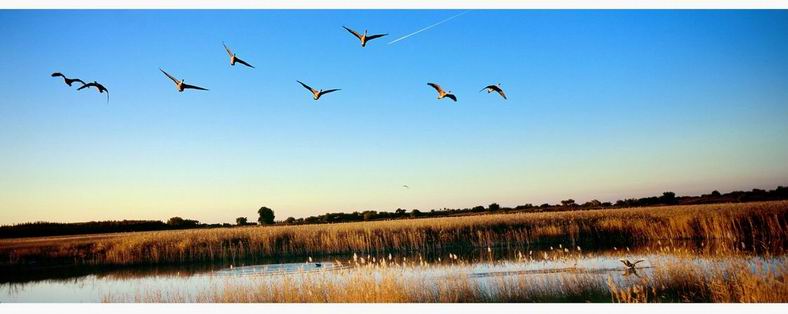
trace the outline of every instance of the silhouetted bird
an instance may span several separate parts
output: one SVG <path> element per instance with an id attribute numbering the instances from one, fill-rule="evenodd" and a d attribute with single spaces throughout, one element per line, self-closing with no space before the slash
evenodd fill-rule
<path id="1" fill-rule="evenodd" d="M 179 92 L 183 92 L 186 89 L 190 89 L 203 90 L 207 91 L 208 89 L 192 85 L 186 84 L 185 85 L 185 80 L 180 80 L 180 81 L 160 68 L 160 71 L 166 75 L 169 78 L 176 84 L 176 87 Z"/>
<path id="2" fill-rule="evenodd" d="M 322 267 L 322 264 L 320 263 L 316 263 L 315 266 L 319 268 L 320 267 Z"/>
<path id="3" fill-rule="evenodd" d="M 95 82 L 84 84 L 83 82 L 83 85 L 76 90 L 80 90 L 91 87 L 95 87 L 99 92 L 99 93 L 103 93 L 106 92 L 107 96 L 107 104 L 109 101 L 109 91 L 102 85 L 94 81 Z"/>
<path id="4" fill-rule="evenodd" d="M 59 72 L 55 72 L 51 74 L 51 77 L 62 77 L 64 81 L 68 86 L 72 86 L 72 83 L 77 82 L 78 82 L 84 85 L 86 83 L 85 82 L 79 79 L 70 79 L 66 77 L 66 76 Z"/>
<path id="5" fill-rule="evenodd" d="M 408 185 L 404 185 L 401 187 L 408 189 L 409 189 L 409 186 Z"/>
<path id="6" fill-rule="evenodd" d="M 313 100 L 318 100 L 322 95 L 336 91 L 340 90 L 341 89 L 337 89 L 321 90 L 317 90 L 307 85 L 302 82 L 297 80 L 297 82 L 301 84 L 304 88 L 308 89 L 313 95 Z"/>
<path id="7" fill-rule="evenodd" d="M 375 39 L 388 35 L 387 33 L 385 34 L 381 34 L 369 35 L 367 34 L 367 30 L 364 31 L 364 34 L 360 34 L 352 30 L 347 27 L 343 26 L 344 30 L 345 29 L 359 39 L 362 47 L 365 47 L 366 43 L 371 40 Z"/>
<path id="8" fill-rule="evenodd" d="M 636 261 L 633 263 L 631 262 L 627 259 L 623 259 L 621 260 L 620 260 L 624 265 L 631 269 L 634 269 L 638 263 L 642 262 L 645 260 L 640 260 Z"/>
<path id="9" fill-rule="evenodd" d="M 223 45 L 225 49 L 230 57 L 230 62 L 231 66 L 234 66 L 236 62 L 247 66 L 251 68 L 255 67 L 237 57 L 236 54 L 231 51 L 223 42 Z"/>
<path id="10" fill-rule="evenodd" d="M 505 99 L 507 99 L 507 97 L 504 92 L 500 87 L 501 84 L 499 83 L 496 85 L 489 85 L 480 90 L 481 91 L 487 90 L 488 94 L 494 91 L 495 92 L 496 92 L 500 95 Z"/>
<path id="11" fill-rule="evenodd" d="M 437 99 L 441 99 L 445 97 L 449 98 L 456 102 L 457 100 L 456 96 L 452 94 L 450 90 L 448 93 L 443 90 L 438 84 L 434 83 L 427 83 L 428 85 L 432 87 L 438 92 L 438 96 Z"/>

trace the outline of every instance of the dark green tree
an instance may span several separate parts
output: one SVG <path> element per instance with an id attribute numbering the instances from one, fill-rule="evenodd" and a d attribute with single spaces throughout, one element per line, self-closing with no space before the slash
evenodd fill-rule
<path id="1" fill-rule="evenodd" d="M 248 221 L 247 217 L 239 217 L 235 219 L 237 220 L 236 221 L 237 225 L 241 226 L 246 225 Z"/>
<path id="2" fill-rule="evenodd" d="M 259 216 L 258 221 L 261 225 L 268 224 L 272 224 L 274 223 L 275 215 L 273 210 L 267 207 L 263 206 L 258 211 Z"/>

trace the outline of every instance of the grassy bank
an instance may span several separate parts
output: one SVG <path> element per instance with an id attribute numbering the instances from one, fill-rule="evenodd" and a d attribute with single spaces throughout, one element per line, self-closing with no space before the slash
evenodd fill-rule
<path id="1" fill-rule="evenodd" d="M 313 256 L 350 253 L 416 252 L 427 253 L 473 247 L 503 246 L 524 247 L 554 243 L 592 247 L 596 245 L 635 245 L 654 241 L 693 240 L 699 243 L 714 240 L 723 248 L 755 250 L 781 254 L 788 245 L 788 201 L 635 208 L 559 212 L 553 213 L 498 214 L 472 216 L 320 225 L 234 228 L 129 233 L 83 239 L 79 237 L 0 240 L 0 262 L 7 266 L 56 263 L 65 264 L 124 265 L 147 264 L 180 264 L 200 262 L 229 262 L 277 256 Z"/>

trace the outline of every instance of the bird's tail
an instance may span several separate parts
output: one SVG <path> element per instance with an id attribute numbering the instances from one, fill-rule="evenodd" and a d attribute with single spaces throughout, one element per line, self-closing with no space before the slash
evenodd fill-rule
<path id="1" fill-rule="evenodd" d="M 107 105 L 109 103 L 109 99 L 110 95 L 109 96 L 109 91 L 107 91 Z"/>

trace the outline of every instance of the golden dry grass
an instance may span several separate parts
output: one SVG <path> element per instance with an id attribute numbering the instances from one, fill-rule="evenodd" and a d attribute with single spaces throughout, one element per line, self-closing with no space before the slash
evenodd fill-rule
<path id="1" fill-rule="evenodd" d="M 169 264 L 204 262 L 230 262 L 276 256 L 313 256 L 348 253 L 419 252 L 436 252 L 459 248 L 496 246 L 519 247 L 548 243 L 581 244 L 585 247 L 600 245 L 622 245 L 686 239 L 721 242 L 723 248 L 734 249 L 743 247 L 781 255 L 788 242 L 788 201 L 770 202 L 677 206 L 540 213 L 495 214 L 474 216 L 317 225 L 231 228 L 129 233 L 88 239 L 76 239 L 0 240 L 0 258 L 7 266 L 49 262 L 106 265 Z"/>
<path id="2" fill-rule="evenodd" d="M 210 288 L 199 291 L 149 289 L 129 295 L 108 293 L 101 300 L 105 302 L 198 302 L 263 303 L 334 303 L 357 302 L 367 303 L 406 302 L 600 302 L 788 302 L 788 287 L 785 280 L 785 256 L 777 258 L 767 265 L 758 257 L 720 256 L 707 258 L 699 264 L 696 256 L 685 254 L 681 250 L 665 249 L 678 254 L 667 254 L 650 261 L 651 266 L 641 271 L 641 278 L 630 275 L 624 277 L 619 270 L 598 272 L 579 269 L 564 269 L 558 272 L 528 272 L 500 273 L 481 279 L 472 276 L 475 265 L 460 262 L 449 266 L 397 259 L 392 263 L 382 259 L 375 263 L 355 261 L 355 267 L 336 271 L 303 272 L 255 277 L 214 278 Z M 576 258 L 573 254 L 562 255 L 554 252 L 558 260 Z M 527 259 L 518 261 L 518 265 L 525 265 L 534 261 Z"/>

